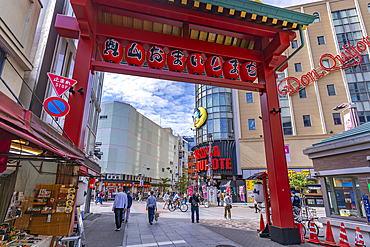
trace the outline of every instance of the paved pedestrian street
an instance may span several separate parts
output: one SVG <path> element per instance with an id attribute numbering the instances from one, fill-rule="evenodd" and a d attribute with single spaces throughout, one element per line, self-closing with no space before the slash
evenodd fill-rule
<path id="1" fill-rule="evenodd" d="M 181 212 L 178 208 L 174 213 L 163 209 L 163 202 L 158 202 L 158 211 L 160 214 L 159 220 L 151 225 L 148 224 L 148 218 L 144 203 L 140 203 L 134 202 L 131 211 L 130 217 L 128 223 L 123 223 L 121 231 L 118 232 L 114 231 L 115 226 L 114 221 L 114 213 L 111 211 L 112 207 L 112 201 L 101 205 L 91 205 L 91 212 L 93 213 L 86 217 L 84 222 L 85 228 L 85 238 L 84 243 L 86 247 L 96 247 L 100 246 L 119 247 L 140 247 L 163 246 L 203 246 L 207 247 L 224 246 L 251 246 L 256 247 L 261 246 L 282 246 L 267 239 L 258 237 L 256 230 L 259 226 L 260 214 L 254 213 L 254 209 L 250 208 L 249 205 L 235 204 L 232 210 L 232 220 L 225 220 L 223 214 L 224 212 L 223 207 L 210 207 L 208 208 L 200 207 L 200 224 L 195 223 L 191 223 L 190 214 L 190 204 L 188 212 Z M 318 209 L 318 215 L 323 214 L 323 209 Z M 306 243 L 300 246 L 314 246 Z"/>

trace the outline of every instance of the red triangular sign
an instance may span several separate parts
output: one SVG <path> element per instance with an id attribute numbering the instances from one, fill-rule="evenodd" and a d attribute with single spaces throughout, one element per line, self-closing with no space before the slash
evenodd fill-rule
<path id="1" fill-rule="evenodd" d="M 64 93 L 69 90 L 70 87 L 74 86 L 77 82 L 76 80 L 71 79 L 56 75 L 51 73 L 47 73 L 48 76 L 51 81 L 58 96 L 60 96 Z"/>

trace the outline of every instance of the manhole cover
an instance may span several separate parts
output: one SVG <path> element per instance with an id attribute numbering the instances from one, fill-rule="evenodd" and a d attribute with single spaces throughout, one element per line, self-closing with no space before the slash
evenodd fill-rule
<path id="1" fill-rule="evenodd" d="M 214 247 L 234 247 L 236 246 L 228 245 L 218 245 L 216 246 Z"/>

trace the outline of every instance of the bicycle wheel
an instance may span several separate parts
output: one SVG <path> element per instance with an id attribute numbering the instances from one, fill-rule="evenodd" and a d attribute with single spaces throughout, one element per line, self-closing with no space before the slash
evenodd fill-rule
<path id="1" fill-rule="evenodd" d="M 175 211 L 176 208 L 172 203 L 168 205 L 169 212 L 170 211 L 172 212 Z"/>
<path id="2" fill-rule="evenodd" d="M 183 203 L 180 207 L 180 209 L 182 212 L 186 212 L 188 209 L 188 205 L 184 204 Z"/>

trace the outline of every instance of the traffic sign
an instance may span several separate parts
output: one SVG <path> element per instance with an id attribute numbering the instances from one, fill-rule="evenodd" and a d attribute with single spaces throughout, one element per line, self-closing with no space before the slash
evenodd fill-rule
<path id="1" fill-rule="evenodd" d="M 51 73 L 47 73 L 48 76 L 51 81 L 58 96 L 60 96 L 64 93 L 69 90 L 69 88 L 74 86 L 77 82 L 76 80 L 71 79 L 56 75 Z"/>
<path id="2" fill-rule="evenodd" d="M 50 97 L 46 99 L 43 104 L 45 111 L 47 111 L 51 116 L 58 117 L 62 117 L 68 114 L 70 109 L 68 102 L 63 99 L 59 97 Z"/>

